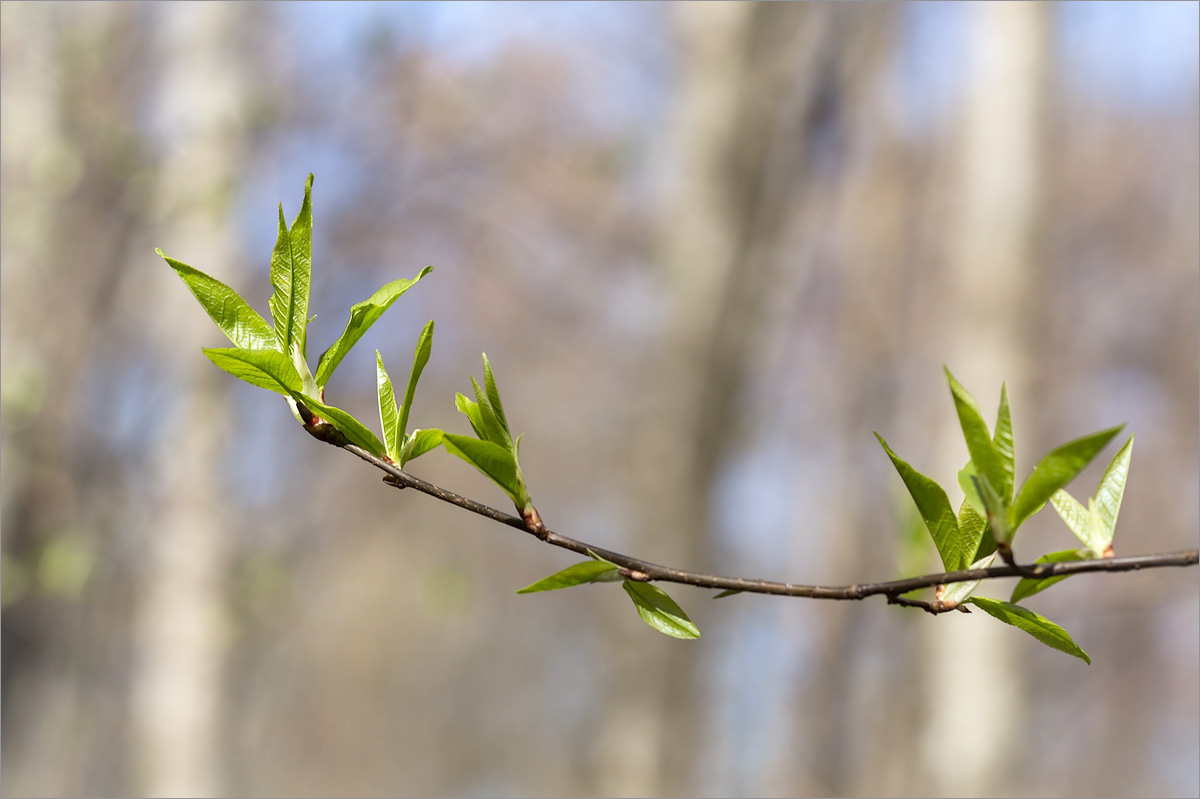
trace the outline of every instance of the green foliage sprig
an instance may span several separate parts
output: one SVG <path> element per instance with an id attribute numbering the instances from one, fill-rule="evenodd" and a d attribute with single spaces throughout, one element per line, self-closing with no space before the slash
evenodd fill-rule
<path id="1" fill-rule="evenodd" d="M 334 371 L 368 329 L 397 299 L 433 270 L 427 265 L 413 278 L 392 281 L 352 308 L 345 330 L 319 358 L 315 373 L 309 370 L 306 351 L 312 262 L 312 175 L 308 175 L 301 209 L 289 228 L 280 204 L 278 234 L 270 265 L 270 325 L 236 291 L 199 270 L 156 251 L 172 267 L 234 347 L 203 349 L 212 362 L 239 379 L 284 396 L 297 420 L 315 437 L 350 451 L 386 472 L 391 485 L 413 488 L 489 518 L 522 529 L 548 543 L 586 555 L 587 559 L 517 591 L 530 594 L 592 583 L 621 582 L 641 618 L 654 629 L 679 639 L 699 638 L 699 628 L 655 582 L 673 582 L 719 590 L 716 598 L 747 592 L 831 599 L 857 599 L 884 594 L 890 603 L 921 608 L 935 614 L 975 607 L 1048 645 L 1090 663 L 1089 657 L 1060 626 L 1017 603 L 1076 573 L 1197 564 L 1197 551 L 1116 559 L 1112 540 L 1131 461 L 1132 436 L 1112 460 L 1086 508 L 1063 490 L 1123 428 L 1123 424 L 1070 442 L 1044 456 L 1016 489 L 1012 422 L 1006 388 L 1002 388 L 995 432 L 991 433 L 975 400 L 947 370 L 946 375 L 970 458 L 957 478 L 965 495 L 956 514 L 944 488 L 897 456 L 882 437 L 875 433 L 912 497 L 946 570 L 943 574 L 847 586 L 811 586 L 699 574 L 650 563 L 563 536 L 546 528 L 534 506 L 519 460 L 520 435 L 513 438 L 489 359 L 483 354 L 483 387 L 471 376 L 474 399 L 457 393 L 454 404 L 467 418 L 475 437 L 431 429 L 407 429 L 417 384 L 431 354 L 434 324 L 431 319 L 419 335 L 403 400 L 399 403 L 379 350 L 375 350 L 381 439 L 352 415 L 325 402 L 325 388 Z M 521 516 L 514 517 L 416 478 L 401 467 L 440 446 L 475 467 L 506 493 Z M 1032 565 L 1017 565 L 1012 546 L 1017 529 L 1049 502 L 1084 547 L 1044 554 Z M 973 596 L 981 581 L 1020 575 L 1009 601 Z M 912 597 L 914 591 L 933 587 L 934 600 Z M 992 565 L 998 555 L 1007 565 Z"/>

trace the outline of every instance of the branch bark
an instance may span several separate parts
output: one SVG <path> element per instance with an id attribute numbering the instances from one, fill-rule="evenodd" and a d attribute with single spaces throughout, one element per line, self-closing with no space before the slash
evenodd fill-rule
<path id="1" fill-rule="evenodd" d="M 896 580 L 836 586 L 811 585 L 691 572 L 650 562 L 565 536 L 546 528 L 532 530 L 521 518 L 444 489 L 415 476 L 355 445 L 333 441 L 328 436 L 320 439 L 350 452 L 386 473 L 385 482 L 398 488 L 411 488 L 531 535 L 546 543 L 584 555 L 595 554 L 619 566 L 627 578 L 645 582 L 662 581 L 713 589 L 830 600 L 858 600 L 877 595 L 886 596 L 890 604 L 918 607 L 935 614 L 961 609 L 957 603 L 916 600 L 902 596 L 917 589 L 959 582 L 1017 577 L 1044 578 L 1094 572 L 1124 572 L 1152 568 L 1193 566 L 1200 562 L 1200 551 L 1196 550 L 1080 561 L 1037 564 L 1018 564 L 931 574 Z"/>

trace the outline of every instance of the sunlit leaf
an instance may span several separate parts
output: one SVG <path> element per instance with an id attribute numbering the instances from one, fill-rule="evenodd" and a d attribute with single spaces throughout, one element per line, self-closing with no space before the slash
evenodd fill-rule
<path id="1" fill-rule="evenodd" d="M 1065 490 L 1060 489 L 1051 496 L 1050 502 L 1059 515 L 1069 528 L 1084 545 L 1093 548 L 1097 538 L 1092 528 L 1092 520 L 1090 512 Z"/>
<path id="2" fill-rule="evenodd" d="M 1045 456 L 1037 465 L 1018 492 L 1011 511 L 1010 527 L 1014 531 L 1028 518 L 1041 509 L 1054 493 L 1072 481 L 1125 425 L 1122 425 L 1077 439 L 1057 448 Z"/>
<path id="3" fill-rule="evenodd" d="M 383 364 L 380 353 L 376 349 L 377 363 L 377 386 L 383 441 L 385 445 L 388 457 L 395 462 L 399 462 L 401 441 L 403 436 L 403 429 L 400 423 L 393 387 L 389 376 Z"/>
<path id="4" fill-rule="evenodd" d="M 1015 479 L 1015 458 L 1011 415 L 1006 384 L 1002 384 L 1000 403 L 993 441 L 994 447 L 1000 458 L 1005 477 L 1005 481 L 1002 495 L 1006 508 L 1012 502 Z"/>
<path id="5" fill-rule="evenodd" d="M 933 539 L 946 570 L 953 571 L 967 566 L 969 556 L 965 550 L 965 543 L 960 536 L 956 518 L 945 492 L 936 482 L 917 471 L 895 454 L 883 438 L 876 432 L 878 439 L 896 468 L 914 501 Z"/>
<path id="6" fill-rule="evenodd" d="M 217 366 L 236 377 L 254 385 L 288 396 L 293 392 L 299 392 L 302 387 L 302 381 L 290 359 L 277 349 L 207 348 L 202 351 Z"/>
<path id="7" fill-rule="evenodd" d="M 220 281 L 186 264 L 166 256 L 160 248 L 155 252 L 170 265 L 196 298 L 209 316 L 237 348 L 249 350 L 282 350 L 270 325 L 234 290 Z"/>
<path id="8" fill-rule="evenodd" d="M 517 507 L 523 509 L 531 506 L 531 501 L 518 468 L 516 459 L 512 451 L 492 442 L 455 434 L 445 433 L 443 437 L 443 443 L 448 451 L 465 460 L 498 485 L 512 498 Z"/>
<path id="9" fill-rule="evenodd" d="M 618 567 L 612 564 L 595 560 L 588 560 L 573 565 L 517 591 L 518 594 L 522 594 L 561 589 L 592 582 L 605 581 L 601 579 L 605 574 L 618 574 Z"/>
<path id="10" fill-rule="evenodd" d="M 282 204 L 279 208 L 278 235 L 270 266 L 270 276 L 273 289 L 270 305 L 276 336 L 283 351 L 288 352 L 298 343 L 301 353 L 305 353 L 305 333 L 307 325 L 311 276 L 312 191 L 313 177 L 311 173 L 306 180 L 304 199 L 301 208 L 290 229 L 286 225 Z"/>
<path id="11" fill-rule="evenodd" d="M 487 398 L 494 414 L 499 424 L 507 434 L 511 435 L 492 369 L 486 353 L 483 353 L 482 358 L 484 370 L 484 380 Z"/>
<path id="12" fill-rule="evenodd" d="M 1051 577 L 1038 579 L 1030 578 L 1022 578 L 1014 589 L 1010 601 L 1014 603 L 1040 592 L 1054 584 L 1065 579 L 1071 575 L 1059 575 Z M 1090 555 L 1094 557 L 1088 550 L 1073 549 L 1049 553 L 1037 558 L 1036 564 L 1080 561 L 1089 559 Z"/>
<path id="13" fill-rule="evenodd" d="M 1128 476 L 1134 437 L 1131 437 L 1116 455 L 1105 470 L 1095 496 L 1095 503 L 1106 538 L 1105 544 L 1111 543 Z"/>
<path id="14" fill-rule="evenodd" d="M 500 423 L 492 407 L 489 399 L 472 375 L 471 380 L 476 396 L 476 402 L 479 412 L 485 439 L 509 449 L 514 446 L 509 432 Z"/>
<path id="15" fill-rule="evenodd" d="M 1028 633 L 1047 646 L 1079 658 L 1090 664 L 1090 658 L 1085 651 L 1081 649 L 1061 627 L 1040 615 L 1018 605 L 984 597 L 971 597 L 967 601 L 976 605 L 993 617 Z"/>
<path id="16" fill-rule="evenodd" d="M 1011 493 L 1011 472 L 1006 473 L 1005 465 L 988 429 L 978 405 L 970 394 L 953 376 L 947 368 L 945 371 L 960 422 L 961 427 L 971 459 L 979 474 L 985 475 L 1000 495 L 1007 496 Z"/>
<path id="17" fill-rule="evenodd" d="M 414 360 L 407 386 L 403 403 L 400 409 L 399 430 L 401 437 L 406 433 L 411 409 L 420 376 L 431 355 L 432 338 L 434 327 L 434 321 L 430 320 L 420 334 L 414 353 Z"/>
<path id="18" fill-rule="evenodd" d="M 318 386 L 323 388 L 338 365 L 354 345 L 390 306 L 411 287 L 432 271 L 433 267 L 427 265 L 413 279 L 399 279 L 386 284 L 367 299 L 352 306 L 350 318 L 344 331 L 335 343 L 321 355 L 315 378 Z"/>
<path id="19" fill-rule="evenodd" d="M 444 432 L 439 429 L 417 429 L 407 437 L 401 450 L 399 461 L 401 466 L 442 445 Z"/>
<path id="20" fill-rule="evenodd" d="M 460 393 L 456 393 L 455 403 L 458 410 L 467 416 L 473 430 L 478 438 L 482 440 L 487 440 L 479 407 L 477 403 L 469 399 L 464 395 Z"/>
<path id="21" fill-rule="evenodd" d="M 697 627 L 677 604 L 661 589 L 651 584 L 627 579 L 622 585 L 633 601 L 639 614 L 645 623 L 662 633 L 679 639 L 696 639 L 701 636 Z"/>

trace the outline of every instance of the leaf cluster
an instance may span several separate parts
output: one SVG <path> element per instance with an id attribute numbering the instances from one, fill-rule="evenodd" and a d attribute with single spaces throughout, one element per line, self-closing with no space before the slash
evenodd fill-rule
<path id="1" fill-rule="evenodd" d="M 1086 510 L 1064 489 L 1125 426 L 1118 426 L 1070 441 L 1044 455 L 1020 487 L 1016 488 L 1012 421 L 1006 386 L 1002 388 L 994 434 L 990 432 L 976 401 L 947 369 L 946 375 L 970 459 L 956 477 L 964 496 L 956 515 L 944 488 L 897 456 L 879 433 L 875 433 L 912 497 L 947 572 L 991 566 L 997 555 L 1015 566 L 1012 544 L 1019 527 L 1050 502 L 1085 547 L 1044 554 L 1036 563 L 1060 562 L 1113 556 L 1112 538 L 1129 468 L 1133 440 L 1132 436 L 1112 460 Z M 1026 631 L 1043 643 L 1089 662 L 1088 656 L 1059 625 L 1015 603 L 1033 595 L 1066 578 L 1059 576 L 1042 579 L 1022 578 L 1007 602 L 973 596 L 979 580 L 938 586 L 937 597 L 949 608 L 971 603 L 999 620 Z"/>

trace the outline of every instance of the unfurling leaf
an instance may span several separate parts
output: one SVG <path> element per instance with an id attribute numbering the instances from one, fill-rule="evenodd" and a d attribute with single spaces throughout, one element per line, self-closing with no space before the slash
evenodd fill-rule
<path id="1" fill-rule="evenodd" d="M 949 383 L 963 433 L 972 462 L 979 474 L 986 476 L 998 493 L 1006 500 L 1011 495 L 1012 485 L 1011 468 L 1007 468 L 1003 458 L 989 432 L 980 410 L 974 399 L 946 368 L 945 373 Z M 1002 402 L 1007 393 L 1002 392 Z M 1007 433 L 1011 437 L 1011 427 Z"/>
<path id="2" fill-rule="evenodd" d="M 431 355 L 432 339 L 434 327 L 434 320 L 429 320 L 420 335 L 414 353 L 413 364 L 405 393 L 403 404 L 400 409 L 399 430 L 402 436 L 407 434 L 407 427 L 417 385 L 421 374 Z"/>
<path id="3" fill-rule="evenodd" d="M 646 624 L 667 635 L 682 639 L 696 639 L 700 637 L 699 630 L 678 605 L 661 589 L 649 583 L 625 579 L 623 583 L 624 588 L 633 601 L 640 616 Z"/>
<path id="4" fill-rule="evenodd" d="M 376 349 L 377 363 L 377 389 L 383 439 L 388 458 L 397 463 L 400 458 L 401 441 L 403 437 L 403 428 L 399 421 L 399 414 L 396 404 L 394 390 L 389 376 L 383 364 L 380 353 Z"/>
<path id="5" fill-rule="evenodd" d="M 306 180 L 304 201 L 290 229 L 286 225 L 282 203 L 279 207 L 278 235 L 271 262 L 270 275 L 273 291 L 270 303 L 276 337 L 283 352 L 290 352 L 297 346 L 302 359 L 305 353 L 311 274 L 312 203 L 311 196 L 313 177 L 311 173 Z"/>
<path id="6" fill-rule="evenodd" d="M 1014 603 L 1040 592 L 1065 579 L 1071 575 L 1059 575 L 1040 579 L 1028 578 L 1021 579 L 1013 591 L 1009 601 Z M 1086 548 L 1082 550 L 1067 550 L 1049 553 L 1038 558 L 1034 565 L 1040 564 L 1088 560 L 1097 556 Z"/>
<path id="7" fill-rule="evenodd" d="M 439 429 L 417 429 L 407 437 L 401 449 L 399 461 L 401 468 L 408 462 L 421 456 L 443 444 L 444 432 Z"/>
<path id="8" fill-rule="evenodd" d="M 443 443 L 447 450 L 466 461 L 502 488 L 510 497 L 516 506 L 522 510 L 532 506 L 531 499 L 519 471 L 515 457 L 512 452 L 499 445 L 489 441 L 484 441 L 466 436 L 443 433 Z"/>

